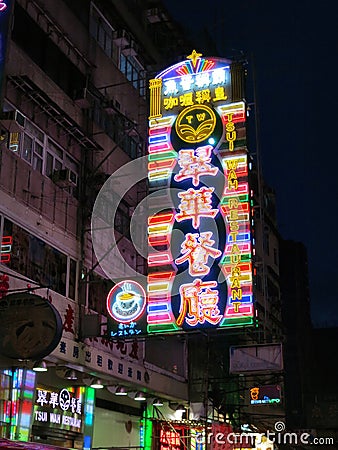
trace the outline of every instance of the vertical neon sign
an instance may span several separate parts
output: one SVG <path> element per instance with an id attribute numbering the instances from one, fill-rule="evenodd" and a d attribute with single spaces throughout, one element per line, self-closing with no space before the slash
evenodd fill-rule
<path id="1" fill-rule="evenodd" d="M 150 82 L 149 153 L 148 175 L 151 189 L 157 192 L 157 211 L 151 212 L 148 221 L 149 266 L 147 322 L 149 332 L 162 332 L 244 325 L 253 323 L 252 270 L 252 255 L 247 152 L 245 138 L 245 102 L 231 103 L 231 61 L 205 57 L 193 51 L 187 60 L 166 69 Z"/>

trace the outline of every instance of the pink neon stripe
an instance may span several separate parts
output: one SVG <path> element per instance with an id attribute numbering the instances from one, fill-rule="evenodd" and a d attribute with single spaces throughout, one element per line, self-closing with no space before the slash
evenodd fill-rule
<path id="1" fill-rule="evenodd" d="M 166 142 L 162 142 L 164 143 L 156 144 L 150 144 L 148 147 L 148 152 L 151 153 L 158 153 L 170 150 L 172 150 L 170 143 Z"/>
<path id="2" fill-rule="evenodd" d="M 234 194 L 238 195 L 239 194 L 247 194 L 249 191 L 248 183 L 246 182 L 244 183 L 238 183 L 238 187 L 235 191 L 234 189 L 229 189 L 226 187 L 224 191 L 223 196 L 234 196 Z"/>
<path id="3" fill-rule="evenodd" d="M 240 253 L 249 253 L 251 250 L 251 244 L 250 242 L 240 243 L 242 242 L 237 242 L 235 243 L 226 245 L 225 252 L 228 255 L 230 255 L 232 250 L 232 247 L 236 244 L 238 247 L 240 251 Z"/>
<path id="4" fill-rule="evenodd" d="M 230 307 L 232 306 L 226 308 L 225 317 L 231 316 L 235 316 L 249 315 L 253 315 L 253 304 L 246 305 L 242 304 L 243 305 L 239 305 L 238 312 L 235 312 L 234 307 Z"/>
<path id="5" fill-rule="evenodd" d="M 166 253 L 162 253 L 151 255 L 148 256 L 148 264 L 152 266 L 155 265 L 162 265 L 167 264 L 170 262 L 172 262 L 172 257 L 168 254 L 170 253 L 164 252 Z"/>
<path id="6" fill-rule="evenodd" d="M 171 320 L 171 317 L 169 313 L 165 313 L 167 314 L 148 314 L 147 321 L 149 323 L 155 324 L 156 323 L 166 322 Z"/>
<path id="7" fill-rule="evenodd" d="M 171 127 L 166 127 L 160 126 L 162 127 L 155 128 L 155 127 L 150 129 L 149 131 L 149 135 L 153 135 L 162 134 L 166 133 L 169 134 L 171 130 Z"/>

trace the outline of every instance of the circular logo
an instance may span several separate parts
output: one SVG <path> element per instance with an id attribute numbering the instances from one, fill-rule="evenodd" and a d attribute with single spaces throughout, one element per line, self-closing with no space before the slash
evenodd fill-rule
<path id="1" fill-rule="evenodd" d="M 127 280 L 118 283 L 111 289 L 107 297 L 107 310 L 109 315 L 118 322 L 125 323 L 129 323 L 140 318 L 144 311 L 146 304 L 146 295 L 142 286 L 138 283 L 132 280 Z"/>
<path id="2" fill-rule="evenodd" d="M 286 426 L 285 428 L 285 423 L 281 421 L 277 421 L 274 426 L 274 427 L 277 432 L 281 432 L 285 430 Z"/>
<path id="3" fill-rule="evenodd" d="M 24 292 L 6 295 L 0 301 L 0 354 L 13 359 L 40 359 L 51 353 L 57 347 L 62 335 L 62 320 L 60 314 L 56 309 L 48 300 L 37 295 Z"/>
<path id="4" fill-rule="evenodd" d="M 62 389 L 59 394 L 59 403 L 60 407 L 63 411 L 67 411 L 68 410 L 70 406 L 71 398 L 69 391 L 66 389 Z"/>
<path id="5" fill-rule="evenodd" d="M 179 138 L 185 142 L 190 143 L 199 143 L 210 137 L 214 130 L 216 125 L 216 114 L 211 108 L 205 105 L 195 105 L 184 109 L 178 116 L 175 125 L 176 132 Z"/>

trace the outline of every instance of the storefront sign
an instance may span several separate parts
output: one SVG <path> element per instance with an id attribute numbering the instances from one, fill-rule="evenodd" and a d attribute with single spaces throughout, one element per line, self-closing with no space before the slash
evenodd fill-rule
<path id="1" fill-rule="evenodd" d="M 77 388 L 73 388 L 57 390 L 52 390 L 40 388 L 36 389 L 36 395 L 33 420 L 34 420 L 34 425 L 45 426 L 78 432 L 81 432 L 82 428 L 83 403 L 84 397 L 84 392 L 85 388 L 81 387 Z"/>
<path id="2" fill-rule="evenodd" d="M 150 193 L 148 216 L 148 275 L 145 290 L 147 296 L 145 309 L 141 289 L 124 288 L 132 283 L 127 280 L 119 284 L 119 289 L 109 292 L 107 306 L 108 314 L 115 325 L 108 325 L 111 337 L 118 336 L 118 331 L 123 333 L 122 338 L 145 334 L 182 332 L 249 325 L 253 323 L 254 313 L 252 287 L 251 191 L 249 187 L 249 169 L 246 144 L 246 108 L 244 102 L 233 102 L 232 97 L 231 61 L 217 58 L 204 58 L 194 50 L 185 60 L 164 70 L 150 81 L 150 105 L 148 147 L 148 174 Z M 133 291 L 133 299 L 120 301 Z"/>
<path id="3" fill-rule="evenodd" d="M 277 404 L 281 402 L 281 387 L 278 385 L 267 385 L 263 386 L 252 387 L 250 390 L 250 405 L 269 404 Z"/>
<path id="4" fill-rule="evenodd" d="M 40 359 L 51 353 L 56 347 L 61 339 L 62 331 L 62 320 L 56 308 L 46 299 L 37 295 L 24 292 L 26 293 L 15 293 L 4 296 L 0 299 L 0 353 L 10 358 L 17 359 Z"/>
<path id="5" fill-rule="evenodd" d="M 149 265 L 148 288 L 147 333 L 179 332 L 200 329 L 239 326 L 252 324 L 254 314 L 252 288 L 251 200 L 248 179 L 248 163 L 245 136 L 245 104 L 241 102 L 233 103 L 231 97 L 231 61 L 214 58 L 204 58 L 194 50 L 187 60 L 170 67 L 159 74 L 154 80 L 150 80 L 149 154 L 148 174 L 150 187 L 153 191 L 169 188 L 173 204 L 172 210 L 161 211 L 160 206 L 148 219 Z"/>

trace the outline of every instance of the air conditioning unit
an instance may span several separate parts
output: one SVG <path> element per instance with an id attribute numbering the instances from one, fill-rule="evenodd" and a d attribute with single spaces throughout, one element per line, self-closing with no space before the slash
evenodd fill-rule
<path id="1" fill-rule="evenodd" d="M 92 93 L 86 88 L 76 91 L 74 100 L 75 102 L 80 108 L 85 109 L 91 108 L 94 102 L 94 97 Z"/>
<path id="2" fill-rule="evenodd" d="M 161 21 L 161 17 L 160 13 L 159 8 L 152 8 L 147 10 L 147 18 L 149 23 L 156 23 Z"/>
<path id="3" fill-rule="evenodd" d="M 136 44 L 134 41 L 130 41 L 132 42 L 128 45 L 122 48 L 121 51 L 124 56 L 136 56 L 138 53 L 138 49 Z"/>
<path id="4" fill-rule="evenodd" d="M 61 187 L 77 186 L 77 177 L 76 173 L 75 173 L 69 169 L 62 169 L 60 170 L 55 170 L 52 175 L 52 179 L 54 183 Z"/>
<path id="5" fill-rule="evenodd" d="M 24 129 L 26 117 L 21 113 L 17 110 L 10 110 L 12 111 L 7 111 L 2 113 L 0 120 L 0 121 L 5 128 L 11 133 L 17 132 L 21 132 Z"/>
<path id="6" fill-rule="evenodd" d="M 104 109 L 107 113 L 111 115 L 118 114 L 120 111 L 120 104 L 116 99 L 112 99 L 107 101 L 104 103 Z"/>
<path id="7" fill-rule="evenodd" d="M 131 38 L 129 34 L 126 30 L 122 29 L 114 31 L 113 36 L 113 42 L 120 47 L 124 47 L 130 45 L 131 41 Z"/>

